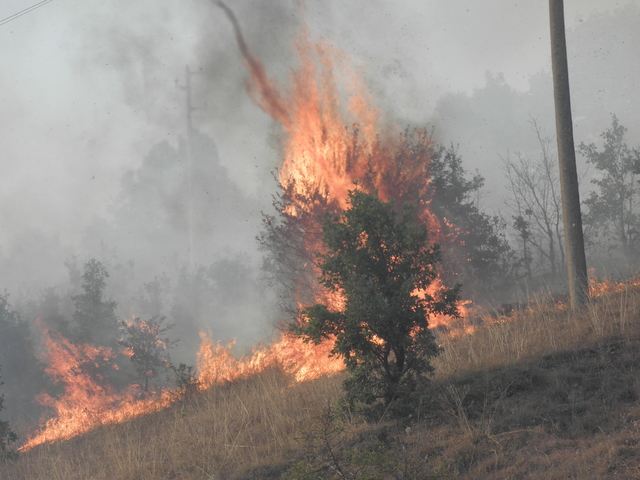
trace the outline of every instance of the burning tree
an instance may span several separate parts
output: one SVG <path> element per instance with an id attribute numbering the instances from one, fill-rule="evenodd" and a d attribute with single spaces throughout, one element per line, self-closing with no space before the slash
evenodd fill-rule
<path id="1" fill-rule="evenodd" d="M 317 280 L 317 266 L 314 252 L 321 248 L 322 236 L 320 220 L 327 212 L 337 213 L 340 209 L 335 202 L 331 202 L 317 191 L 311 198 L 295 193 L 292 183 L 287 187 L 280 185 L 283 191 L 273 200 L 277 215 L 263 215 L 263 230 L 257 239 L 261 249 L 266 252 L 263 269 L 271 286 L 279 293 L 279 309 L 291 317 L 296 318 L 302 305 L 311 305 L 323 295 Z"/>
<path id="2" fill-rule="evenodd" d="M 418 220 L 415 205 L 406 204 L 400 213 L 395 210 L 392 202 L 381 202 L 377 195 L 355 190 L 348 194 L 348 208 L 339 216 L 327 215 L 322 229 L 326 254 L 320 254 L 321 283 L 330 291 L 342 298 L 341 306 L 319 303 L 303 310 L 303 322 L 293 327 L 296 333 L 317 344 L 326 339 L 335 339 L 332 353 L 343 358 L 350 376 L 345 382 L 346 400 L 350 405 L 359 402 L 370 405 L 382 398 L 385 409 L 399 413 L 409 404 L 414 394 L 425 386 L 427 377 L 433 370 L 429 360 L 440 351 L 429 328 L 429 318 L 433 315 L 457 316 L 458 288 L 433 290 L 433 284 L 439 275 L 435 265 L 440 259 L 439 245 L 428 246 L 427 226 Z"/>
<path id="3" fill-rule="evenodd" d="M 154 317 L 148 320 L 142 320 L 138 317 L 134 317 L 132 321 L 120 321 L 120 327 L 123 338 L 119 340 L 119 344 L 125 348 L 125 354 L 129 355 L 138 375 L 143 381 L 144 392 L 148 392 L 150 380 L 158 376 L 160 369 L 169 369 L 171 365 L 167 352 L 176 342 L 162 337 L 167 331 L 171 329 L 172 325 L 163 326 L 165 317 Z"/>
<path id="4" fill-rule="evenodd" d="M 436 144 L 424 128 L 407 129 L 384 140 L 377 138 L 372 143 L 361 138 L 359 127 L 355 125 L 349 132 L 344 151 L 335 160 L 344 171 L 343 177 L 357 183 L 359 188 L 367 192 L 378 191 L 381 198 L 400 203 L 411 202 L 415 204 L 417 217 L 429 230 L 432 239 L 442 246 L 442 265 L 439 278 L 446 284 L 463 283 L 466 297 L 475 294 L 486 296 L 508 285 L 511 272 L 511 249 L 501 231 L 503 227 L 499 219 L 482 213 L 476 200 L 484 180 L 478 173 L 469 179 L 455 148 Z M 343 210 L 342 198 L 337 196 L 327 178 L 292 174 L 280 171 L 282 193 L 275 198 L 274 206 L 278 214 L 263 216 L 263 231 L 258 240 L 263 250 L 267 253 L 264 270 L 280 293 L 282 310 L 295 317 L 303 307 L 323 300 L 327 293 L 317 281 L 318 268 L 314 252 L 323 251 L 321 219 L 327 212 L 336 214 Z"/>
<path id="5" fill-rule="evenodd" d="M 508 278 L 497 257 L 509 251 L 507 241 L 497 233 L 498 221 L 481 213 L 470 197 L 483 183 L 478 177 L 468 182 L 454 149 L 439 148 L 425 129 L 399 129 L 395 126 L 383 124 L 383 115 L 376 107 L 358 68 L 354 68 L 345 55 L 327 41 L 311 41 L 307 27 L 302 29 L 295 44 L 299 66 L 291 72 L 289 88 L 282 88 L 277 80 L 270 78 L 260 60 L 252 54 L 242 34 L 240 23 L 229 7 L 217 0 L 231 22 L 241 54 L 250 73 L 247 88 L 254 102 L 281 125 L 283 137 L 283 161 L 278 175 L 282 193 L 274 202 L 278 215 L 265 217 L 265 232 L 257 239 L 268 254 L 266 270 L 281 288 L 283 309 L 295 312 L 302 306 L 318 301 L 326 293 L 314 283 L 318 272 L 313 253 L 321 246 L 319 217 L 326 212 L 338 212 L 346 207 L 349 191 L 356 180 L 366 192 L 377 191 L 383 200 L 416 202 L 420 220 L 428 227 L 434 240 L 444 246 L 456 244 L 455 254 L 445 254 L 446 262 L 461 268 L 447 268 L 453 276 L 469 272 L 468 278 L 482 274 L 485 286 L 497 278 Z M 435 174 L 441 173 L 439 191 L 443 199 L 439 205 L 442 216 L 435 214 L 430 205 L 435 197 Z M 440 170 L 433 169 L 432 159 L 441 159 Z M 456 199 L 458 205 L 447 205 L 445 197 Z M 459 224 L 444 217 L 452 212 Z"/>

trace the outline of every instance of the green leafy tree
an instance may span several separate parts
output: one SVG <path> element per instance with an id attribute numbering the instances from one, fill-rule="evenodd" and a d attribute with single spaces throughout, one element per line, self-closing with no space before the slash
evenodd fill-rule
<path id="1" fill-rule="evenodd" d="M 494 297 L 498 291 L 502 292 L 509 288 L 513 279 L 511 261 L 513 253 L 503 233 L 504 225 L 499 217 L 486 214 L 479 207 L 480 192 L 484 184 L 484 178 L 478 173 L 469 178 L 457 149 L 453 145 L 446 147 L 440 145 L 435 148 L 431 156 L 430 165 L 430 181 L 433 191 L 429 204 L 432 211 L 441 220 L 443 232 L 454 238 L 443 250 L 444 277 L 451 283 L 462 283 L 465 287 L 465 297 Z"/>
<path id="2" fill-rule="evenodd" d="M 172 327 L 172 325 L 163 325 L 166 317 L 154 317 L 148 320 L 141 320 L 138 316 L 130 321 L 120 321 L 120 328 L 122 336 L 118 343 L 125 348 L 135 368 L 137 374 L 143 382 L 143 388 L 146 393 L 149 389 L 149 382 L 158 376 L 161 371 L 171 368 L 168 350 L 177 343 L 164 336 Z"/>
<path id="3" fill-rule="evenodd" d="M 344 383 L 347 403 L 371 405 L 381 398 L 386 411 L 400 413 L 410 405 L 413 395 L 426 385 L 427 377 L 433 370 L 429 360 L 440 352 L 429 327 L 429 317 L 435 314 L 457 316 L 458 288 L 446 289 L 433 295 L 426 291 L 438 275 L 436 265 L 440 258 L 439 246 L 428 246 L 427 229 L 417 218 L 416 208 L 407 203 L 400 213 L 395 210 L 393 204 L 380 201 L 377 195 L 355 190 L 349 193 L 349 207 L 339 217 L 327 215 L 322 230 L 326 254 L 320 254 L 321 283 L 330 291 L 342 295 L 345 307 L 337 308 L 318 303 L 304 310 L 302 324 L 293 327 L 297 334 L 315 343 L 327 338 L 335 338 L 333 353 L 343 358 L 350 376 Z"/>
<path id="4" fill-rule="evenodd" d="M 115 311 L 117 304 L 114 300 L 104 300 L 104 292 L 109 274 L 101 262 L 93 259 L 84 264 L 84 272 L 82 276 L 82 293 L 71 298 L 75 306 L 73 317 L 75 323 L 74 336 L 76 341 L 112 347 L 116 345 L 118 333 L 118 322 Z"/>
<path id="5" fill-rule="evenodd" d="M 588 163 L 593 165 L 602 175 L 590 181 L 597 187 L 584 202 L 586 208 L 585 223 L 594 236 L 602 235 L 607 240 L 617 244 L 626 260 L 637 254 L 640 238 L 639 193 L 637 178 L 640 162 L 640 150 L 636 148 L 629 148 L 625 139 L 627 129 L 619 123 L 617 117 L 613 114 L 611 127 L 600 136 L 604 139 L 603 149 L 599 150 L 594 143 L 588 145 L 580 143 L 579 152 L 586 157 Z"/>
<path id="6" fill-rule="evenodd" d="M 9 450 L 10 444 L 16 441 L 18 437 L 11 429 L 9 423 L 6 421 L 0 421 L 0 459 L 5 459 L 13 455 L 13 452 Z M 0 394 L 0 411 L 4 410 L 3 402 L 4 404 L 4 394 Z M 0 381 L 0 387 L 5 383 Z"/>

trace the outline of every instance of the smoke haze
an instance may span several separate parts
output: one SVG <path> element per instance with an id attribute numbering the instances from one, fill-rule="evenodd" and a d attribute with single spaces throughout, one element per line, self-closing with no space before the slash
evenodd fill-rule
<path id="1" fill-rule="evenodd" d="M 270 334 L 274 318 L 271 301 L 259 279 L 260 254 L 256 245 L 262 211 L 269 212 L 276 185 L 272 173 L 280 161 L 278 125 L 252 102 L 246 90 L 247 73 L 229 20 L 212 0 L 55 1 L 0 27 L 0 143 L 3 147 L 0 157 L 0 288 L 9 292 L 15 305 L 51 286 L 61 286 L 58 295 L 67 295 L 79 286 L 70 274 L 92 256 L 104 262 L 110 270 L 109 295 L 118 301 L 123 316 L 160 314 L 191 319 L 178 330 L 184 352 L 193 351 L 198 329 L 210 328 L 220 337 L 244 336 L 253 340 Z M 438 141 L 457 144 L 466 169 L 487 177 L 485 205 L 499 211 L 503 185 L 499 157 L 510 151 L 536 149 L 527 121 L 534 116 L 549 136 L 554 134 L 550 84 L 548 14 L 545 2 L 475 1 L 462 2 L 355 0 L 308 0 L 301 5 L 292 0 L 229 0 L 251 53 L 263 63 L 269 76 L 285 83 L 296 61 L 291 44 L 303 25 L 343 51 L 363 73 L 380 108 L 393 124 L 433 125 Z M 640 0 L 614 3 L 603 0 L 565 1 L 577 141 L 596 142 L 615 112 L 629 131 L 629 145 L 640 142 L 637 87 L 639 52 L 630 35 L 637 29 Z M 191 206 L 187 200 L 185 65 L 191 72 L 194 137 L 191 154 L 196 175 Z M 0 6 L 0 20 L 31 5 L 26 0 L 4 0 Z M 190 207 L 194 217 L 194 270 L 186 271 Z M 149 291 L 170 291 L 161 308 L 153 304 Z M 24 307 L 25 318 L 43 313 Z"/>
<path id="2" fill-rule="evenodd" d="M 150 147 L 163 139 L 175 143 L 185 130 L 184 93 L 174 83 L 184 84 L 184 64 L 204 74 L 194 77 L 194 106 L 208 108 L 194 113 L 195 126 L 214 138 L 222 161 L 243 190 L 255 197 L 277 161 L 277 153 L 269 146 L 270 120 L 250 102 L 244 89 L 245 71 L 228 21 L 212 1 L 70 2 L 56 1 L 0 27 L 2 65 L 3 153 L 2 208 L 3 244 L 29 226 L 60 233 L 62 239 L 76 243 L 93 215 L 103 215 L 117 193 L 121 174 L 140 164 Z M 393 105 L 395 117 L 413 121 L 429 121 L 438 100 L 445 92 L 470 92 L 484 85 L 485 71 L 504 72 L 506 83 L 520 90 L 527 89 L 530 75 L 549 66 L 546 5 L 518 4 L 511 2 L 469 2 L 452 5 L 435 2 L 345 2 L 308 1 L 302 10 L 314 33 L 322 35 L 362 63 L 383 104 Z M 261 59 L 271 75 L 285 79 L 291 60 L 290 43 L 301 22 L 301 12 L 294 2 L 284 1 L 238 1 L 229 4 L 236 12 L 252 52 Z M 609 10 L 610 1 L 567 2 L 566 17 L 570 28 L 595 11 Z M 24 1 L 10 0 L 0 7 L 2 19 L 28 6 Z"/>

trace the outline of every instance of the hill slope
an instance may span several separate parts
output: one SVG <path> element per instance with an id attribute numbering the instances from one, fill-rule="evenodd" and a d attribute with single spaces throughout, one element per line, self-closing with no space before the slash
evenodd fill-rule
<path id="1" fill-rule="evenodd" d="M 541 303 L 507 319 L 503 317 L 485 318 L 472 334 L 439 334 L 446 352 L 438 359 L 431 393 L 414 417 L 369 425 L 356 415 L 339 416 L 331 405 L 340 395 L 341 376 L 298 384 L 275 369 L 249 379 L 212 389 L 169 409 L 125 424 L 108 426 L 71 441 L 38 447 L 1 466 L 0 477 L 7 480 L 61 480 L 212 479 L 343 478 L 415 479 L 436 478 L 491 479 L 517 478 L 522 479 L 609 479 L 640 478 L 640 289 L 630 284 L 623 287 L 608 286 L 609 293 L 595 298 L 586 310 L 575 315 L 551 303 Z"/>

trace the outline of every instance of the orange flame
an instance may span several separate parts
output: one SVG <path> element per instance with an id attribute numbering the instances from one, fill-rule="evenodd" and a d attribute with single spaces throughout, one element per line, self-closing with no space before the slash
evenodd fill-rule
<path id="1" fill-rule="evenodd" d="M 322 251 L 319 218 L 325 211 L 339 211 L 347 206 L 348 193 L 355 185 L 366 191 L 377 190 L 381 200 L 395 199 L 398 203 L 418 201 L 419 217 L 429 228 L 431 242 L 452 245 L 461 232 L 444 218 L 441 222 L 430 210 L 428 204 L 432 194 L 430 182 L 430 161 L 435 144 L 425 130 L 406 131 L 402 135 L 396 127 L 382 128 L 380 111 L 375 107 L 362 77 L 341 51 L 322 40 L 313 42 L 307 28 L 297 37 L 296 48 L 299 67 L 291 73 L 289 90 L 283 92 L 275 80 L 269 78 L 259 60 L 251 56 L 243 39 L 240 46 L 250 71 L 249 89 L 257 105 L 281 124 L 285 138 L 284 156 L 278 177 L 283 190 L 292 203 L 285 206 L 282 213 L 305 224 L 303 230 L 305 248 L 311 259 L 314 252 Z M 328 293 L 317 287 L 308 300 L 327 302 L 336 310 L 340 298 L 328 298 Z M 318 268 L 309 264 L 306 277 L 318 277 Z M 447 322 L 441 318 L 436 323 Z M 234 25 L 238 36 L 237 21 Z"/>
<path id="2" fill-rule="evenodd" d="M 100 426 L 127 421 L 135 417 L 164 408 L 171 403 L 171 395 L 167 392 L 143 398 L 138 385 L 132 385 L 123 392 L 119 392 L 95 375 L 91 375 L 85 366 L 97 366 L 100 361 L 107 362 L 115 358 L 113 352 L 108 348 L 84 344 L 74 344 L 57 332 L 51 331 L 37 320 L 37 327 L 43 332 L 48 366 L 45 371 L 57 383 L 62 385 L 63 393 L 56 399 L 44 393 L 37 398 L 40 403 L 51 408 L 56 415 L 44 423 L 38 432 L 31 436 L 18 451 L 27 451 L 38 445 L 71 438 L 88 432 Z"/>
<path id="3" fill-rule="evenodd" d="M 281 185 L 293 201 L 286 211 L 292 218 L 306 213 L 315 223 L 321 211 L 345 209 L 348 192 L 357 180 L 364 191 L 378 190 L 382 200 L 419 201 L 420 217 L 429 228 L 432 241 L 446 243 L 456 240 L 455 227 L 439 220 L 429 209 L 430 185 L 429 159 L 435 144 L 424 130 L 401 133 L 397 127 L 382 128 L 380 111 L 374 106 L 361 75 L 347 60 L 344 54 L 324 41 L 311 42 L 308 29 L 303 29 L 296 42 L 299 66 L 291 75 L 289 92 L 282 91 L 277 82 L 269 77 L 260 61 L 249 52 L 232 12 L 221 2 L 217 2 L 232 21 L 241 51 L 251 74 L 248 84 L 250 95 L 259 106 L 281 124 L 286 139 L 280 175 Z M 111 350 L 89 345 L 74 345 L 61 335 L 40 326 L 45 338 L 49 374 L 64 388 L 58 399 L 43 394 L 39 399 L 56 413 L 19 450 L 25 451 L 44 443 L 72 438 L 102 425 L 121 422 L 169 406 L 175 397 L 170 389 L 142 399 L 139 387 L 134 386 L 119 392 L 84 371 L 81 365 L 113 358 Z M 328 341 L 317 346 L 288 334 L 269 347 L 259 346 L 248 356 L 236 360 L 232 354 L 233 343 L 223 345 L 214 341 L 211 335 L 201 334 L 202 342 L 197 359 L 198 385 L 202 389 L 243 378 L 277 366 L 300 382 L 341 371 L 345 368 L 341 359 L 329 356 L 334 342 Z M 320 250 L 317 222 L 314 233 L 305 236 L 306 248 L 311 252 Z M 338 309 L 343 299 L 324 291 L 317 294 Z M 308 268 L 317 274 L 311 263 Z M 434 324 L 445 321 L 435 318 Z"/>
<path id="4" fill-rule="evenodd" d="M 617 282 L 605 276 L 601 279 L 598 279 L 595 272 L 595 269 L 591 268 L 588 272 L 589 294 L 591 298 L 596 298 L 601 296 L 619 293 L 630 287 L 635 287 L 640 286 L 640 277 L 633 277 L 621 282 Z"/>
<path id="5" fill-rule="evenodd" d="M 37 397 L 40 403 L 51 408 L 54 414 L 19 449 L 22 453 L 42 444 L 71 439 L 105 425 L 124 422 L 139 416 L 166 408 L 180 397 L 174 388 L 144 395 L 139 385 L 131 385 L 123 391 L 117 391 L 103 379 L 88 372 L 86 366 L 94 366 L 101 362 L 113 360 L 114 356 L 112 349 L 85 344 L 74 344 L 57 332 L 52 331 L 37 321 L 38 328 L 43 332 L 47 364 L 46 372 L 57 383 L 62 384 L 63 392 L 57 399 L 45 393 Z M 236 360 L 232 354 L 233 341 L 225 346 L 215 342 L 211 336 L 201 332 L 202 343 L 197 356 L 197 384 L 200 391 L 218 385 L 249 377 L 272 367 L 280 368 L 298 382 L 306 381 L 342 371 L 345 367 L 339 359 L 330 357 L 332 342 L 326 342 L 316 347 L 288 334 L 283 334 L 281 340 L 268 347 L 256 347 L 251 355 Z"/>
<path id="6" fill-rule="evenodd" d="M 236 360 L 232 353 L 233 342 L 226 345 L 214 342 L 212 336 L 201 332 L 202 343 L 197 358 L 197 366 L 198 378 L 201 385 L 205 389 L 217 384 L 233 381 L 251 376 L 273 367 L 281 368 L 285 373 L 292 376 L 294 380 L 299 382 L 312 380 L 320 377 L 337 373 L 345 369 L 342 360 L 331 356 L 332 342 L 328 341 L 316 346 L 285 332 L 279 341 L 268 347 L 260 346 L 255 348 L 251 355 Z"/>

